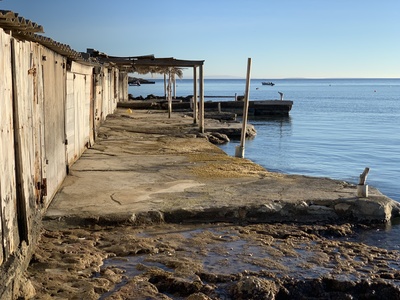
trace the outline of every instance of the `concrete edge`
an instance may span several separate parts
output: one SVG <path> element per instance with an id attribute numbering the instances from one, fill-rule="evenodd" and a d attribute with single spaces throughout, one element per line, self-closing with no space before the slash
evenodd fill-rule
<path id="1" fill-rule="evenodd" d="M 200 209 L 186 209 L 182 208 L 169 211 L 161 211 L 155 210 L 136 212 L 129 212 L 99 215 L 68 215 L 60 217 L 54 216 L 46 216 L 42 221 L 55 221 L 62 223 L 68 227 L 93 225 L 110 226 L 128 224 L 133 226 L 159 224 L 164 223 L 184 223 L 188 224 L 207 223 L 285 223 L 308 224 L 315 223 L 334 224 L 350 222 L 362 224 L 383 223 L 389 222 L 392 219 L 400 216 L 400 204 L 388 198 L 387 201 L 378 202 L 366 199 L 360 199 L 354 200 L 310 202 L 303 201 L 296 203 L 292 203 L 276 201 L 271 203 L 234 207 L 216 207 Z"/>

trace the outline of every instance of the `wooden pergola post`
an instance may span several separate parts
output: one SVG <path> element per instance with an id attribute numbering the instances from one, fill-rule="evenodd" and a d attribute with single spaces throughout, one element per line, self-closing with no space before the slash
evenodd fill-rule
<path id="1" fill-rule="evenodd" d="M 168 81 L 167 90 L 168 108 L 168 118 L 171 118 L 172 108 L 172 81 L 171 70 L 169 70 L 168 73 Z"/>
<path id="2" fill-rule="evenodd" d="M 167 84 L 166 75 L 164 72 L 164 96 L 167 101 Z"/>
<path id="3" fill-rule="evenodd" d="M 173 98 L 176 99 L 176 75 L 174 75 L 173 78 Z"/>
<path id="4" fill-rule="evenodd" d="M 182 60 L 171 57 L 163 58 L 155 58 L 154 55 L 123 57 L 117 57 L 109 56 L 105 57 L 98 55 L 100 62 L 105 63 L 112 63 L 120 68 L 124 68 L 133 72 L 142 71 L 147 69 L 147 73 L 153 71 L 158 72 L 167 68 L 188 68 L 193 67 L 194 87 L 193 85 L 194 93 L 193 92 L 194 104 L 193 111 L 194 117 L 194 124 L 198 123 L 199 118 L 200 119 L 199 130 L 204 133 L 204 79 L 203 70 L 204 60 Z M 170 100 L 172 97 L 172 92 L 176 99 L 176 81 L 175 76 L 173 76 L 169 75 L 169 92 L 167 89 L 167 72 L 164 70 L 164 97 L 166 101 Z M 197 67 L 199 67 L 199 78 L 197 77 Z M 200 81 L 199 86 L 199 92 L 197 88 L 198 80 Z M 172 105 L 172 101 L 169 101 L 169 106 Z M 172 106 L 171 108 L 168 113 L 172 113 Z M 200 94 L 198 98 L 198 93 Z"/>
<path id="5" fill-rule="evenodd" d="M 196 124 L 197 124 L 198 120 L 198 112 L 197 107 L 198 109 L 197 102 L 198 104 L 197 97 L 197 68 L 195 65 L 193 68 L 193 101 L 192 99 L 193 107 L 193 123 Z"/>
<path id="6" fill-rule="evenodd" d="M 204 82 L 203 65 L 200 65 L 199 67 L 200 85 L 199 83 L 200 91 L 200 105 L 199 109 L 200 113 L 200 125 L 199 127 L 200 133 L 204 133 L 205 129 L 204 126 L 204 114 L 205 116 L 204 109 Z"/>

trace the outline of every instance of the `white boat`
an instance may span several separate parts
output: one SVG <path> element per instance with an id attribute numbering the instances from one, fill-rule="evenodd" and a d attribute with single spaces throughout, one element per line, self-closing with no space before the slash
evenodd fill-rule
<path id="1" fill-rule="evenodd" d="M 272 82 L 262 82 L 262 85 L 267 85 L 272 86 L 276 85 Z"/>

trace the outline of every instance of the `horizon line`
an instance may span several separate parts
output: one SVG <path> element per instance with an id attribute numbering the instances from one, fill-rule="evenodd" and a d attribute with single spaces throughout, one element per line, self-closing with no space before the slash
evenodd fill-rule
<path id="1" fill-rule="evenodd" d="M 394 79 L 400 79 L 400 77 L 284 77 L 280 78 L 258 77 L 250 78 L 250 79 L 259 80 L 281 80 L 302 79 L 322 80 L 329 79 L 369 79 L 387 79 L 385 80 Z M 230 79 L 234 80 L 236 79 L 240 80 L 244 80 L 247 78 L 243 77 L 227 76 L 226 77 L 222 76 L 214 76 L 210 75 L 212 76 L 205 76 L 204 79 Z M 163 78 L 141 77 L 139 78 L 150 79 L 157 79 L 162 80 Z M 178 78 L 177 80 L 193 79 L 193 77 L 186 77 L 184 78 Z"/>

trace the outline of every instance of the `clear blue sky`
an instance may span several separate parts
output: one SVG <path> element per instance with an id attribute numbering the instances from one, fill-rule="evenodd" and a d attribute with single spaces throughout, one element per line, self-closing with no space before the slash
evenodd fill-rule
<path id="1" fill-rule="evenodd" d="M 69 46 L 76 51 L 84 51 L 90 47 L 114 56 L 129 56 L 153 54 L 157 57 L 172 57 L 191 60 L 205 60 L 204 71 L 206 76 L 225 76 L 246 77 L 247 57 L 252 57 L 252 78 L 290 78 L 295 77 L 318 78 L 341 77 L 400 78 L 400 0 L 373 1 L 369 0 L 235 0 L 204 0 L 200 1 L 182 0 L 117 0 L 101 1 L 13 0 L 2 0 L 0 4 L 0 9 L 15 11 L 25 18 L 42 25 L 45 30 L 44 35 Z M 191 70 L 186 72 L 184 78 L 191 77 Z"/>

